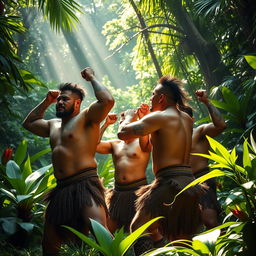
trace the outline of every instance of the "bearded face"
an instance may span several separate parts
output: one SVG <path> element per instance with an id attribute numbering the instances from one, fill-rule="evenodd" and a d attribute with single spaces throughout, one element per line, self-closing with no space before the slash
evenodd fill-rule
<path id="1" fill-rule="evenodd" d="M 56 117 L 61 118 L 69 117 L 74 111 L 74 104 L 67 109 L 66 108 L 65 106 L 59 106 L 57 103 L 56 108 Z"/>
<path id="2" fill-rule="evenodd" d="M 73 114 L 75 106 L 75 102 L 74 93 L 73 95 L 71 91 L 65 91 L 61 92 L 57 99 L 56 108 L 56 116 L 59 118 L 64 118 L 68 117 Z"/>

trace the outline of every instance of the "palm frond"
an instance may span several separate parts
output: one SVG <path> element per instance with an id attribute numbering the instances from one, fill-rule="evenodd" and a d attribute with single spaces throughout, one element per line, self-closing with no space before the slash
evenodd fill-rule
<path id="1" fill-rule="evenodd" d="M 51 25 L 55 30 L 59 31 L 61 28 L 68 31 L 71 31 L 74 26 L 75 28 L 75 22 L 79 23 L 79 20 L 76 14 L 76 12 L 78 12 L 82 13 L 81 8 L 82 10 L 82 8 L 77 1 L 71 0 L 54 0 L 56 1 L 48 0 L 38 0 L 38 7 L 44 14 L 49 20 Z M 30 1 L 34 3 L 36 2 L 34 1 Z"/>

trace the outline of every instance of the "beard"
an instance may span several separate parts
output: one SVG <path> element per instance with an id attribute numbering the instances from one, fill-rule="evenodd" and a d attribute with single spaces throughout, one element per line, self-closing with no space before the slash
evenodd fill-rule
<path id="1" fill-rule="evenodd" d="M 74 106 L 73 104 L 69 110 L 59 111 L 58 111 L 56 107 L 56 117 L 61 118 L 69 117 L 74 111 Z"/>

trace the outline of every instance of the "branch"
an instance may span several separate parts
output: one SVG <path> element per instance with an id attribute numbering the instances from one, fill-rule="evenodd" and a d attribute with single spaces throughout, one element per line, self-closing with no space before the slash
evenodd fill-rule
<path id="1" fill-rule="evenodd" d="M 124 43 L 114 51 L 111 55 L 107 56 L 104 60 L 106 60 L 111 57 L 113 56 L 119 51 L 129 42 L 135 37 L 141 33 L 142 33 L 147 30 L 148 32 L 152 32 L 150 31 L 148 31 L 148 29 L 157 27 L 161 27 L 174 28 L 172 29 L 176 28 L 176 27 L 170 24 L 156 24 L 149 26 L 143 29 L 142 29 L 136 33 L 131 37 Z M 183 33 L 183 30 L 182 30 L 178 28 L 177 29 L 176 31 Z M 168 34 L 166 35 L 171 35 L 175 36 L 172 34 Z M 157 33 L 156 31 L 152 33 Z M 160 33 L 159 31 L 158 33 Z M 176 37 L 178 37 L 177 35 Z"/>

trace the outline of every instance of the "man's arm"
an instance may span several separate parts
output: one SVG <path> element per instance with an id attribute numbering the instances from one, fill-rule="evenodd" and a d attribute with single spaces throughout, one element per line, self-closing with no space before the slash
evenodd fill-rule
<path id="1" fill-rule="evenodd" d="M 23 123 L 23 127 L 33 133 L 39 136 L 44 137 L 49 137 L 50 129 L 49 125 L 49 121 L 43 119 L 45 111 L 52 103 L 56 102 L 56 100 L 59 94 L 59 90 L 50 90 L 47 94 L 46 98 L 31 111 L 24 120 Z"/>
<path id="2" fill-rule="evenodd" d="M 107 154 L 112 153 L 112 145 L 111 141 L 101 141 L 103 135 L 108 126 L 115 123 L 117 120 L 117 115 L 115 114 L 109 114 L 106 119 L 104 123 L 101 127 L 100 130 L 100 135 L 99 142 L 96 149 L 96 152 L 102 154 Z"/>
<path id="3" fill-rule="evenodd" d="M 196 95 L 199 101 L 203 102 L 206 106 L 210 115 L 211 119 L 212 119 L 212 123 L 206 124 L 201 126 L 198 127 L 201 128 L 201 136 L 203 136 L 207 135 L 211 137 L 214 137 L 220 134 L 225 130 L 227 126 L 225 122 L 217 108 L 211 104 L 208 98 L 207 94 L 205 90 L 198 90 L 197 92 L 196 90 Z"/>
<path id="4" fill-rule="evenodd" d="M 152 145 L 150 141 L 150 135 L 146 135 L 146 136 L 139 137 L 139 143 L 142 151 L 145 152 L 151 152 L 152 150 Z M 146 115 L 150 113 L 149 106 L 146 104 L 141 104 L 137 111 L 137 116 L 138 114 L 139 119 L 141 119 Z"/>
<path id="5" fill-rule="evenodd" d="M 131 115 L 126 115 L 124 122 L 119 126 L 118 134 L 118 138 L 122 140 L 141 137 L 150 134 L 155 131 L 159 129 L 162 125 L 162 118 L 160 117 L 158 112 L 154 112 L 149 114 L 141 119 L 141 120 L 130 123 L 132 119 Z"/>
<path id="6" fill-rule="evenodd" d="M 90 81 L 94 91 L 95 96 L 97 100 L 97 101 L 93 103 L 89 106 L 87 114 L 88 121 L 94 122 L 97 123 L 101 122 L 107 115 L 113 106 L 114 104 L 114 99 L 110 93 L 108 89 L 99 82 L 94 75 L 94 71 L 90 68 L 85 68 L 81 73 L 82 77 L 87 81 Z"/>

